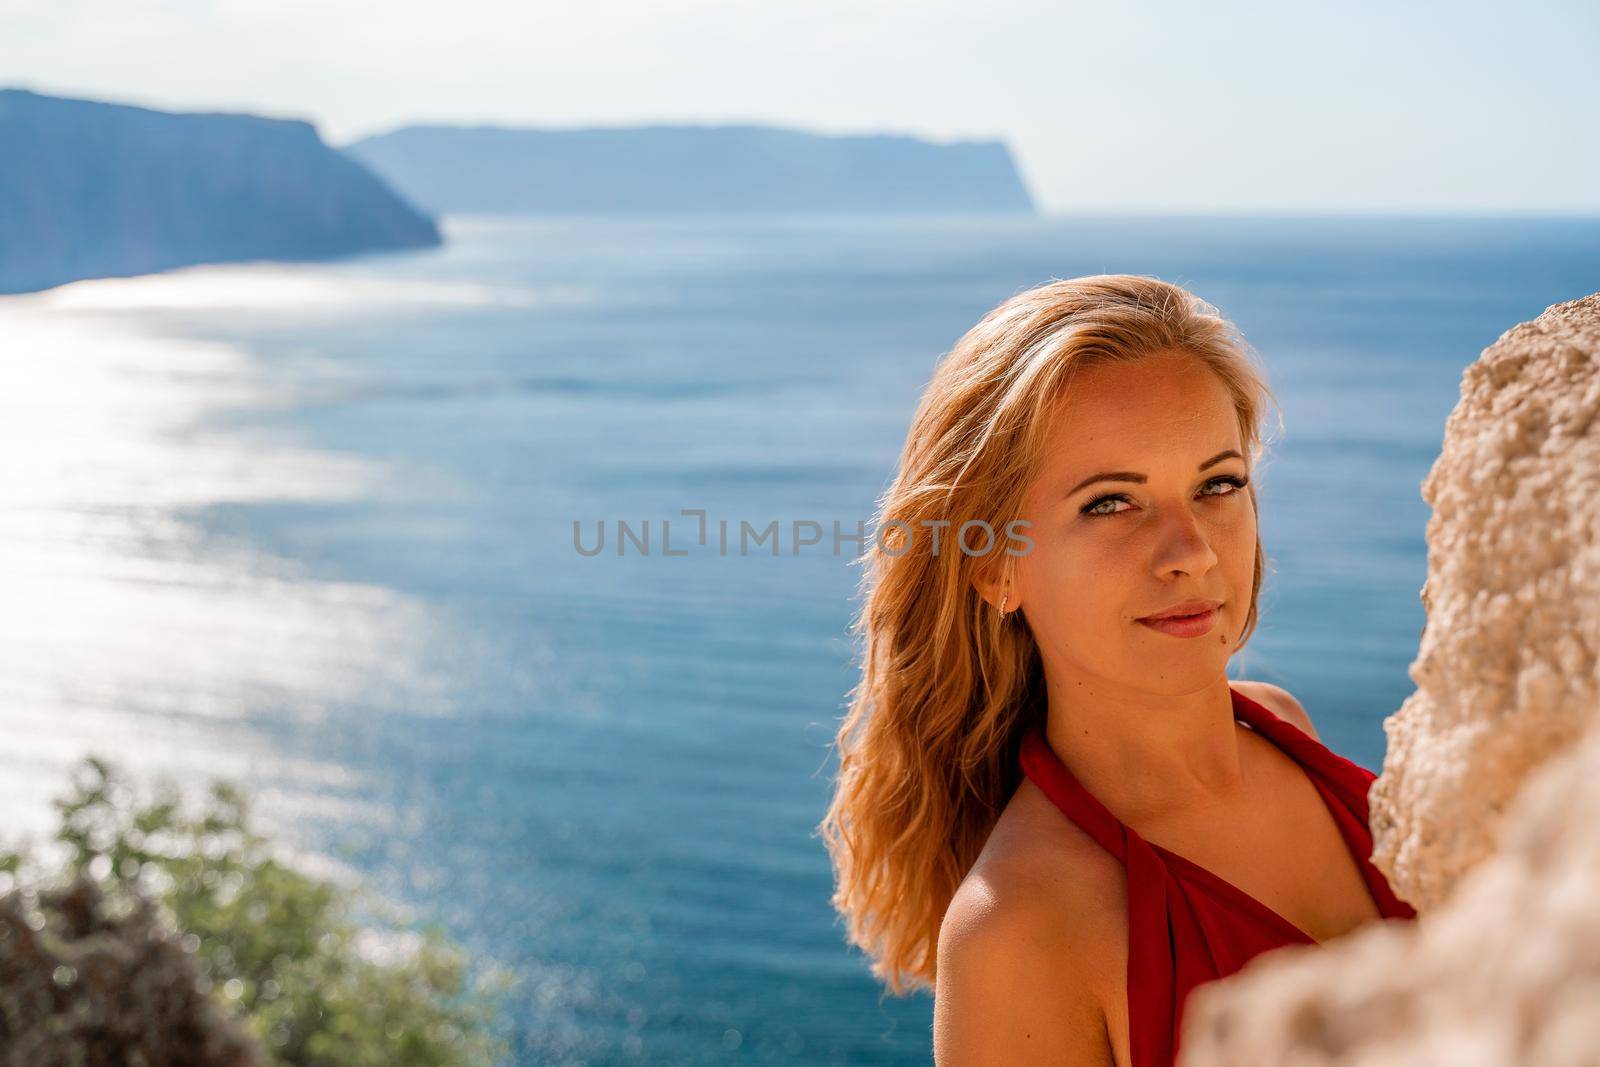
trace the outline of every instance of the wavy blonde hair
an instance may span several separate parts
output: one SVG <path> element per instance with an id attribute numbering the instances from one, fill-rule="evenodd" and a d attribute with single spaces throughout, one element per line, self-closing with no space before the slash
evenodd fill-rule
<path id="1" fill-rule="evenodd" d="M 896 996 L 913 987 L 934 988 L 938 935 L 945 911 L 1021 778 L 1017 753 L 1024 730 L 1045 720 L 1044 682 L 1040 655 L 1028 627 L 1000 614 L 981 597 L 973 581 L 980 569 L 1005 566 L 1003 555 L 932 550 L 930 537 L 903 535 L 947 519 L 950 532 L 975 519 L 998 531 L 1017 514 L 1044 444 L 1051 408 L 1082 367 L 1109 362 L 1130 362 L 1162 350 L 1183 349 L 1214 371 L 1230 392 L 1252 467 L 1264 450 L 1260 428 L 1266 400 L 1275 398 L 1239 331 L 1212 306 L 1179 286 L 1148 277 L 1120 274 L 1056 280 L 1016 294 L 986 314 L 938 364 L 911 423 L 895 481 L 882 496 L 862 556 L 861 607 L 852 629 L 861 646 L 861 675 L 835 739 L 840 756 L 833 800 L 819 829 L 836 875 L 833 907 L 848 920 L 848 940 L 868 953 L 873 973 Z M 1234 651 L 1243 646 L 1254 629 L 1266 560 L 1259 525 L 1249 612 Z"/>

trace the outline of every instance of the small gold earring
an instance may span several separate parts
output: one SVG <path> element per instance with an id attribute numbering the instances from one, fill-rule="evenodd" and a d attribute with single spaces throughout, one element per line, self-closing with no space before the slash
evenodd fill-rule
<path id="1" fill-rule="evenodd" d="M 1008 597 L 1004 594 L 1000 604 L 999 611 L 1003 618 L 1006 613 L 1005 609 Z"/>

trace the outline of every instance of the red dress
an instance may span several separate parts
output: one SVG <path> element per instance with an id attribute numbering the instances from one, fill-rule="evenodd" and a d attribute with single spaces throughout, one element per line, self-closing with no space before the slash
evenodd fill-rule
<path id="1" fill-rule="evenodd" d="M 1281 915 L 1221 877 L 1178 854 L 1146 841 L 1115 817 L 1081 785 L 1049 746 L 1040 728 L 1034 726 L 1021 741 L 1020 760 L 1024 772 L 1063 813 L 1126 866 L 1128 893 L 1128 955 L 1127 984 L 1132 1067 L 1170 1067 L 1175 1063 L 1183 1006 L 1190 992 L 1200 984 L 1234 973 L 1255 955 L 1277 946 L 1319 943 Z M 1415 909 L 1395 896 L 1381 871 L 1371 864 L 1372 841 L 1368 825 L 1367 791 L 1377 775 L 1340 756 L 1255 701 L 1231 689 L 1235 718 L 1265 737 L 1300 764 L 1325 801 L 1359 867 L 1383 919 L 1415 919 Z"/>

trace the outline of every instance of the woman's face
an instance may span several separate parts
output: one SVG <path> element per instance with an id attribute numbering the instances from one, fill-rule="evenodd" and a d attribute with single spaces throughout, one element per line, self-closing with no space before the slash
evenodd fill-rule
<path id="1" fill-rule="evenodd" d="M 1056 407 L 1045 455 L 1027 493 L 1022 516 L 1034 545 L 1016 560 L 1010 606 L 1021 606 L 1051 676 L 1067 684 L 1079 678 L 1097 688 L 1123 687 L 1174 694 L 1193 691 L 1222 678 L 1248 613 L 1256 553 L 1256 514 L 1244 486 L 1250 472 L 1230 394 L 1212 372 L 1187 353 L 1166 350 L 1133 363 L 1083 368 Z M 1221 601 L 1210 630 L 1199 637 L 1173 636 L 1137 621 L 1182 602 L 1205 599 Z M 1114 480 L 1080 484 L 1104 472 L 1114 472 Z"/>

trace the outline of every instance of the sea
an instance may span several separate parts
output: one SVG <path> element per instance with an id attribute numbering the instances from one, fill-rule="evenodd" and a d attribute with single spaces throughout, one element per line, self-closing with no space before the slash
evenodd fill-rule
<path id="1" fill-rule="evenodd" d="M 932 997 L 888 995 L 830 905 L 832 872 L 819 834 L 837 763 L 832 745 L 858 666 L 850 625 L 861 575 L 850 540 L 893 477 L 910 418 L 937 360 L 988 310 L 1015 292 L 1053 279 L 1113 271 L 1152 275 L 1187 286 L 1231 317 L 1258 354 L 1284 418 L 1256 475 L 1269 568 L 1258 630 L 1229 673 L 1279 683 L 1300 697 L 1328 746 L 1376 772 L 1386 755 L 1383 723 L 1414 690 L 1429 509 L 1421 494 L 1468 365 L 1509 327 L 1600 288 L 1600 217 L 958 216 L 445 217 L 442 248 L 313 264 L 233 264 L 84 282 L 0 302 L 0 839 L 43 839 L 78 760 L 99 753 L 143 783 L 232 780 L 248 790 L 257 824 L 310 870 L 363 882 L 519 982 L 502 1023 L 520 1064 L 929 1064 Z M 737 533 L 777 521 L 781 542 L 742 552 Z M 818 543 L 798 546 L 794 523 L 817 523 Z"/>

